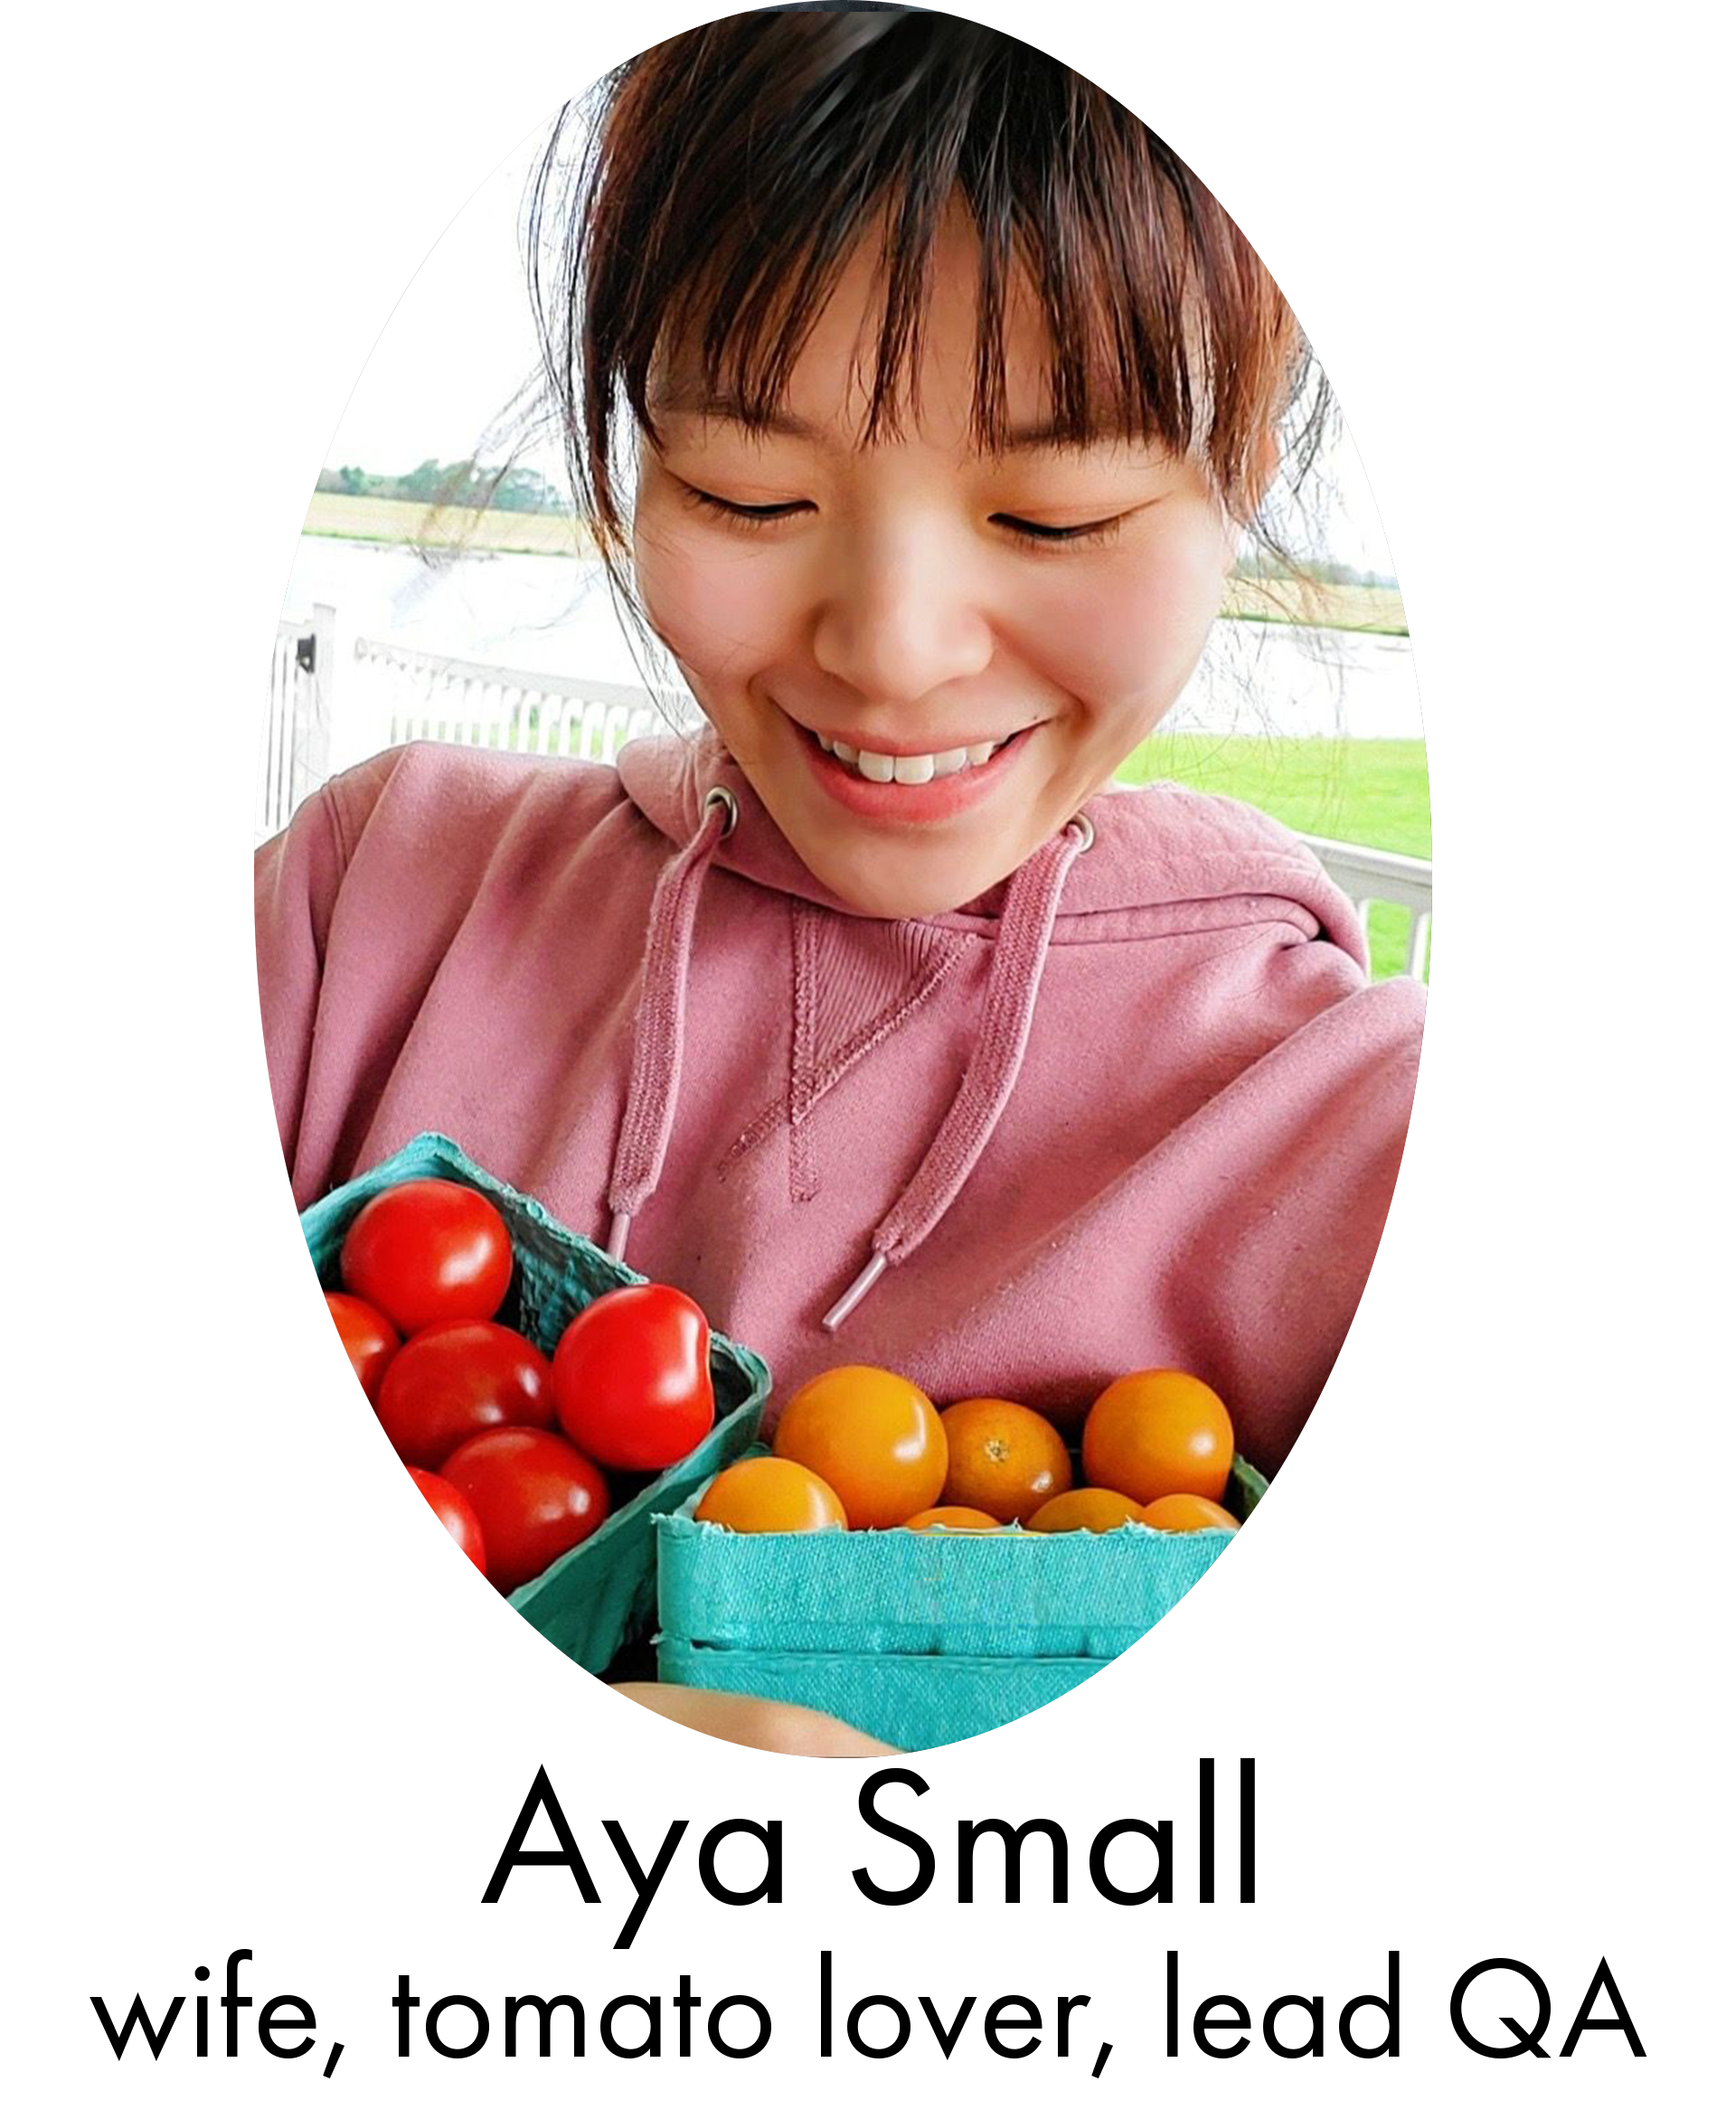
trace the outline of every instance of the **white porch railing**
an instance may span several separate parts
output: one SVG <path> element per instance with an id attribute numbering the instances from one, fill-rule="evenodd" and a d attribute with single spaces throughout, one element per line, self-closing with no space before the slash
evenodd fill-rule
<path id="1" fill-rule="evenodd" d="M 1427 972 L 1432 909 L 1432 865 L 1430 861 L 1306 835 L 1302 837 L 1355 906 L 1365 937 L 1368 932 L 1371 909 L 1376 903 L 1393 904 L 1409 917 L 1405 973 L 1420 979 Z"/>
<path id="2" fill-rule="evenodd" d="M 307 620 L 279 620 L 273 649 L 269 701 L 261 749 L 255 819 L 255 843 L 262 842 L 286 826 L 301 800 L 322 784 L 329 772 L 336 620 L 333 607 L 321 603 Z"/>
<path id="3" fill-rule="evenodd" d="M 357 705 L 368 714 L 376 733 L 363 752 L 421 740 L 613 762 L 627 741 L 645 734 L 698 724 L 697 707 L 684 693 L 561 675 L 533 673 L 417 651 L 360 637 L 354 648 L 359 676 Z"/>

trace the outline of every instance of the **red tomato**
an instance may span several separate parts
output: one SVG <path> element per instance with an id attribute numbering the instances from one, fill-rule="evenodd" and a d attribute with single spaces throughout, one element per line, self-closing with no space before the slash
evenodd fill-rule
<path id="1" fill-rule="evenodd" d="M 411 1336 L 393 1360 L 379 1390 L 375 1411 L 392 1445 L 407 1465 L 437 1471 L 458 1444 L 488 1428 L 505 1426 L 553 1427 L 556 1418 L 550 1363 L 530 1341 L 513 1330 L 490 1321 L 458 1320 L 430 1326 Z"/>
<path id="2" fill-rule="evenodd" d="M 514 1260 L 505 1221 L 483 1194 L 457 1182 L 429 1178 L 408 1181 L 382 1191 L 363 1207 L 349 1227 L 341 1249 L 340 1270 L 345 1290 L 376 1306 L 406 1335 L 443 1320 L 492 1320 L 505 1298 Z"/>
<path id="3" fill-rule="evenodd" d="M 509 1593 L 540 1574 L 560 1556 L 595 1532 L 608 1516 L 609 1496 L 598 1467 L 559 1435 L 537 1429 L 492 1429 L 464 1443 L 447 1461 L 443 1476 L 471 1503 L 479 1519 L 487 1552 L 487 1576 L 504 1593 Z"/>
<path id="4" fill-rule="evenodd" d="M 371 1402 L 377 1401 L 382 1380 L 401 1341 L 398 1332 L 382 1312 L 357 1297 L 340 1292 L 326 1292 L 327 1307 L 358 1379 Z"/>
<path id="5" fill-rule="evenodd" d="M 624 1287 L 602 1295 L 571 1321 L 557 1346 L 553 1360 L 554 1391 L 561 1425 L 580 1449 L 609 1468 L 635 1471 L 657 1471 L 688 1454 L 712 1427 L 716 1407 L 709 1367 L 710 1329 L 701 1308 L 675 1289 L 649 1283 Z"/>
<path id="6" fill-rule="evenodd" d="M 461 1551 L 486 1575 L 487 1566 L 482 1528 L 474 1506 L 451 1482 L 433 1473 L 411 1466 L 410 1475 Z"/>

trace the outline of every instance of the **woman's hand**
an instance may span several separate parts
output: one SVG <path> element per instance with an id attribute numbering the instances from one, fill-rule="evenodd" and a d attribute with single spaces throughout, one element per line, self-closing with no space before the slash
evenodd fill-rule
<path id="1" fill-rule="evenodd" d="M 613 1689 L 622 1696 L 669 1719 L 712 1736 L 742 1746 L 791 1755 L 827 1757 L 895 1755 L 898 1748 L 869 1736 L 841 1721 L 814 1709 L 740 1695 L 655 1683 L 622 1683 Z"/>

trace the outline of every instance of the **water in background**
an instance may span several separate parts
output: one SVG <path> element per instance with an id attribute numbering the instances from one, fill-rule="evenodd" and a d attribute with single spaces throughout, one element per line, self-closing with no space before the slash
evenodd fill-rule
<path id="1" fill-rule="evenodd" d="M 285 614 L 300 620 L 319 601 L 335 609 L 337 657 L 334 704 L 335 746 L 342 750 L 345 686 L 366 678 L 354 665 L 357 637 L 534 673 L 560 673 L 634 684 L 644 679 L 618 620 L 599 564 L 574 564 L 549 556 L 477 553 L 430 563 L 411 549 L 304 535 L 285 602 Z M 1227 620 L 1217 625 L 1199 670 L 1165 723 L 1172 730 L 1368 739 L 1420 738 L 1422 732 L 1409 639 Z"/>

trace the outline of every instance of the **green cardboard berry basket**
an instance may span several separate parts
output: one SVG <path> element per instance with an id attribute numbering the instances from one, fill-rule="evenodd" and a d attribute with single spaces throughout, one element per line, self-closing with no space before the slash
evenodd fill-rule
<path id="1" fill-rule="evenodd" d="M 931 1748 L 1004 1725 L 1068 1692 L 1133 1643 L 1171 1610 L 1232 1540 L 1227 1528 L 1175 1535 L 1133 1523 L 1109 1533 L 1042 1534 L 882 1531 L 742 1534 L 693 1519 L 700 1491 L 656 1522 L 659 1677 L 665 1682 L 781 1700 L 821 1710 L 903 1750 Z M 1240 1519 L 1251 1512 L 1268 1485 L 1256 1468 L 1238 1458 L 1224 1503 Z"/>
<path id="2" fill-rule="evenodd" d="M 716 1473 L 752 1444 L 771 1383 L 767 1367 L 753 1352 L 713 1331 L 710 1361 L 719 1415 L 711 1433 L 694 1451 L 622 1502 L 598 1531 L 511 1595 L 509 1603 L 561 1650 L 590 1671 L 602 1672 L 624 1645 L 650 1632 L 656 1604 L 654 1518 L 692 1501 Z M 459 1181 L 488 1196 L 508 1225 L 514 1257 L 512 1284 L 499 1317 L 551 1355 L 571 1319 L 605 1292 L 646 1280 L 557 1222 L 542 1206 L 481 1169 L 447 1136 L 425 1132 L 382 1163 L 310 1206 L 300 1216 L 307 1244 L 323 1288 L 339 1289 L 338 1261 L 344 1235 L 362 1206 L 385 1188 L 412 1178 L 437 1178 Z"/>

